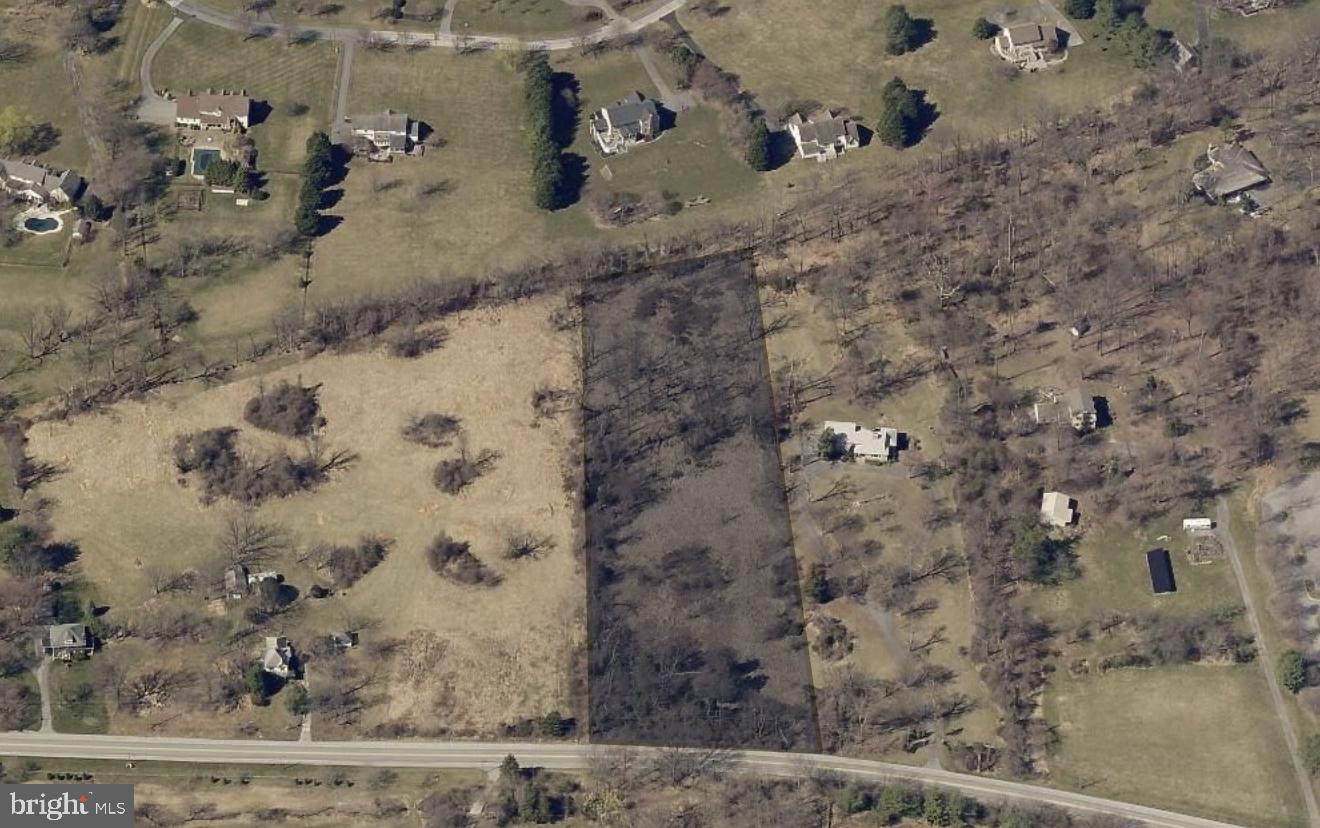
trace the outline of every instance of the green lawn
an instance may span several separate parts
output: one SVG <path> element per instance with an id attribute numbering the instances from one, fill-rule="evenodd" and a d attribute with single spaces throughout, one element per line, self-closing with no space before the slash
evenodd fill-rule
<path id="1" fill-rule="evenodd" d="M 108 729 L 108 714 L 103 700 L 97 695 L 94 686 L 91 660 L 63 663 L 52 663 L 49 674 L 53 723 L 56 731 L 63 733 L 105 733 Z"/>
<path id="2" fill-rule="evenodd" d="M 258 166 L 263 170 L 296 172 L 303 158 L 306 138 L 315 130 L 329 126 L 338 47 L 329 43 L 290 45 L 278 38 L 243 40 L 241 35 L 191 20 L 180 27 L 161 49 L 153 66 L 153 80 L 157 87 L 179 94 L 211 88 L 247 91 L 253 98 L 269 107 L 268 117 L 254 124 L 250 131 L 259 149 Z M 310 107 L 306 114 L 292 117 L 284 107 L 296 103 Z"/>
<path id="3" fill-rule="evenodd" d="M 35 23 L 5 19 L 3 26 L 6 36 L 17 38 L 31 47 L 32 51 L 26 61 L 17 65 L 0 63 L 0 108 L 15 106 L 25 111 L 38 123 L 51 123 L 59 133 L 59 140 L 53 149 L 40 155 L 39 159 L 53 166 L 70 167 L 86 174 L 90 165 L 90 150 L 84 135 L 64 65 L 66 53 L 58 44 L 50 27 Z"/>
<path id="4" fill-rule="evenodd" d="M 569 150 L 587 159 L 590 188 L 612 192 L 669 193 L 680 200 L 706 195 L 713 203 L 692 209 L 699 211 L 717 210 L 720 203 L 753 193 L 759 186 L 759 176 L 732 153 L 720 127 L 720 113 L 702 106 L 678 115 L 675 124 L 655 142 L 612 157 L 603 157 L 590 139 L 589 122 L 592 113 L 634 91 L 656 98 L 657 90 L 633 52 L 613 52 L 599 57 L 556 61 L 556 69 L 572 72 L 579 82 L 581 116 L 576 138 Z M 613 177 L 606 181 L 602 173 L 607 166 Z"/>
<path id="5" fill-rule="evenodd" d="M 120 40 L 119 47 L 109 56 L 113 60 L 115 78 L 119 81 L 129 84 L 133 94 L 137 94 L 139 87 L 139 71 L 143 55 L 150 44 L 170 22 L 174 16 L 172 9 L 163 3 L 148 6 L 140 2 L 125 3 L 123 13 L 115 31 Z"/>
<path id="6" fill-rule="evenodd" d="M 992 54 L 987 43 L 971 36 L 972 20 L 1005 8 L 993 0 L 914 0 L 906 4 L 914 17 L 932 19 L 936 37 L 912 53 L 895 57 L 884 54 L 878 30 L 886 5 L 859 0 L 834 0 L 823 14 L 819 6 L 788 0 L 764 0 L 755 4 L 733 4 L 729 13 L 713 18 L 688 10 L 679 17 L 714 63 L 740 76 L 743 84 L 772 115 L 790 100 L 814 100 L 824 105 L 848 109 L 865 123 L 873 123 L 879 107 L 879 89 L 895 74 L 913 88 L 925 90 L 940 114 L 927 140 L 931 142 L 1002 134 L 1032 122 L 1040 112 L 1074 111 L 1106 102 L 1137 76 L 1125 59 L 1094 40 L 1073 50 L 1064 64 L 1049 71 L 1020 76 Z M 893 151 L 877 147 L 863 155 L 880 164 L 888 162 Z M 1088 26 L 1082 25 L 1083 35 L 1090 38 Z"/>
<path id="7" fill-rule="evenodd" d="M 588 31 L 601 25 L 603 21 L 591 22 L 583 20 L 586 9 L 572 7 L 560 0 L 458 0 L 452 20 L 452 31 L 456 34 L 507 34 L 537 36 L 569 33 L 575 31 Z"/>
<path id="8" fill-rule="evenodd" d="M 1075 679 L 1058 675 L 1045 696 L 1045 716 L 1058 730 L 1060 741 L 1047 761 L 1055 784 L 1093 794 L 1258 826 L 1304 826 L 1304 812 L 1279 727 L 1269 703 L 1265 680 L 1255 664 L 1232 667 L 1185 666 L 1144 670 L 1122 670 Z"/>
<path id="9" fill-rule="evenodd" d="M 1130 613 L 1188 613 L 1225 606 L 1240 606 L 1242 601 L 1227 560 L 1193 566 L 1186 557 L 1187 539 L 1180 529 L 1180 518 L 1164 518 L 1143 529 L 1126 526 L 1102 526 L 1089 529 L 1075 549 L 1082 576 L 1056 587 L 1041 588 L 1033 597 L 1039 610 L 1048 617 L 1073 622 L 1096 617 L 1107 611 Z M 1177 589 L 1173 594 L 1157 596 L 1152 592 L 1145 552 L 1158 547 L 1167 548 L 1171 553 Z"/>

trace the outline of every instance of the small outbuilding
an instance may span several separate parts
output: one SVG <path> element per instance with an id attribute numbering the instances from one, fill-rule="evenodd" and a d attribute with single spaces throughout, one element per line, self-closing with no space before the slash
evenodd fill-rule
<path id="1" fill-rule="evenodd" d="M 234 564 L 224 570 L 224 584 L 226 597 L 232 600 L 240 600 L 248 594 L 250 583 L 249 573 L 246 567 L 241 564 Z"/>
<path id="2" fill-rule="evenodd" d="M 1191 533 L 1211 531 L 1214 526 L 1213 520 L 1209 518 L 1187 518 L 1182 521 L 1182 527 L 1185 532 Z"/>
<path id="3" fill-rule="evenodd" d="M 1051 527 L 1062 528 L 1070 526 L 1076 518 L 1076 501 L 1066 494 L 1059 492 L 1045 492 L 1042 499 L 1041 512 L 1041 520 Z"/>
<path id="4" fill-rule="evenodd" d="M 1245 191 L 1266 185 L 1271 180 L 1267 169 L 1251 151 L 1241 144 L 1233 143 L 1226 145 L 1209 145 L 1206 154 L 1208 166 L 1192 176 L 1193 185 L 1213 199 L 1226 199 Z"/>
<path id="5" fill-rule="evenodd" d="M 1169 594 L 1176 591 L 1176 584 L 1170 554 L 1167 549 L 1159 548 L 1148 551 L 1146 555 L 1153 593 L 1157 595 Z"/>

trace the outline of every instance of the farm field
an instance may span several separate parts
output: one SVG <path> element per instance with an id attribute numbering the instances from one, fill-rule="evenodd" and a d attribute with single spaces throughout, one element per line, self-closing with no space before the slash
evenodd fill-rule
<path id="1" fill-rule="evenodd" d="M 287 635 L 300 650 L 337 628 L 359 629 L 366 645 L 386 648 L 370 662 L 372 679 L 361 719 L 342 723 L 322 722 L 317 732 L 360 736 L 386 724 L 398 733 L 494 733 L 502 724 L 575 708 L 574 654 L 582 646 L 583 604 L 576 511 L 566 488 L 576 473 L 570 446 L 576 438 L 571 420 L 535 418 L 530 400 L 535 387 L 576 389 L 576 339 L 549 326 L 552 299 L 466 314 L 453 321 L 445 347 L 412 362 L 375 352 L 319 357 L 208 390 L 176 387 L 147 402 L 121 404 L 104 416 L 36 426 L 29 435 L 32 455 L 60 464 L 66 472 L 40 490 L 53 500 L 51 519 L 58 535 L 81 546 L 79 570 L 99 604 L 110 607 L 103 621 L 141 631 L 184 612 L 201 628 L 197 642 L 151 640 L 149 634 L 109 644 L 88 663 L 93 672 L 114 663 L 145 664 L 134 648 L 157 646 L 156 663 L 179 682 L 169 702 L 137 712 L 111 710 L 110 731 L 278 736 L 295 726 L 278 695 L 268 708 L 245 707 L 221 715 L 199 701 L 215 691 L 188 665 L 216 662 L 241 665 L 260 655 L 261 634 Z M 250 515 L 279 529 L 290 545 L 262 565 L 277 569 L 301 595 L 286 612 L 255 628 L 242 626 L 237 610 L 215 603 L 218 538 L 243 510 L 227 500 L 204 506 L 197 488 L 181 486 L 169 454 L 176 435 L 228 424 L 240 426 L 245 451 L 301 450 L 296 442 L 245 425 L 241 409 L 248 398 L 281 379 L 320 385 L 321 410 L 328 421 L 317 442 L 322 451 L 348 450 L 354 458 L 318 491 L 267 501 Z M 460 419 L 465 450 L 501 452 L 490 470 L 460 495 L 444 495 L 429 484 L 432 466 L 459 450 L 417 449 L 398 433 L 410 417 L 433 411 Z M 309 586 L 327 577 L 309 564 L 306 551 L 317 544 L 353 544 L 364 534 L 380 535 L 391 547 L 387 559 L 359 582 L 321 601 L 307 600 Z M 472 553 L 503 578 L 494 588 L 460 586 L 431 573 L 423 550 L 441 530 L 471 544 Z M 501 546 L 510 533 L 533 530 L 547 536 L 546 552 L 537 559 L 505 561 Z M 158 592 L 162 578 L 190 576 L 196 586 L 181 593 Z M 307 679 L 315 692 L 319 666 L 312 660 Z"/>
<path id="2" fill-rule="evenodd" d="M 313 131 L 329 127 L 337 45 L 325 43 L 290 45 L 280 38 L 244 40 L 242 35 L 196 21 L 187 21 L 167 40 L 153 63 L 153 81 L 159 89 L 178 94 L 209 89 L 246 90 L 253 99 L 266 105 L 264 118 L 255 118 L 251 133 L 259 148 L 258 167 L 264 171 L 297 172 L 304 156 L 306 139 Z M 308 108 L 304 114 L 292 115 L 287 107 L 298 103 Z"/>
<path id="3" fill-rule="evenodd" d="M 1168 667 L 1151 670 L 1119 670 L 1078 679 L 1056 677 L 1044 701 L 1046 719 L 1059 730 L 1060 741 L 1048 760 L 1055 784 L 1095 794 L 1254 825 L 1287 827 L 1304 825 L 1304 813 L 1278 725 L 1267 702 L 1268 690 L 1256 664 L 1236 667 L 1202 666 Z"/>

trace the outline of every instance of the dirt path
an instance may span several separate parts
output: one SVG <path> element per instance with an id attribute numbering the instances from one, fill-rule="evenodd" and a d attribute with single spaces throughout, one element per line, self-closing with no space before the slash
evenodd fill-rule
<path id="1" fill-rule="evenodd" d="M 43 658 L 42 663 L 34 672 L 38 685 L 41 704 L 41 716 L 40 733 L 54 733 L 53 721 L 49 685 L 49 671 L 50 661 Z"/>
<path id="2" fill-rule="evenodd" d="M 1312 828 L 1320 828 L 1320 812 L 1310 778 L 1302 764 L 1300 753 L 1300 741 L 1288 712 L 1284 696 L 1274 670 L 1275 661 L 1263 632 L 1263 628 L 1251 589 L 1246 577 L 1244 568 L 1230 528 L 1231 515 L 1226 498 L 1222 496 L 1217 499 L 1216 533 L 1228 556 L 1243 599 L 1246 614 L 1260 654 L 1258 660 L 1265 674 L 1270 690 L 1271 700 L 1284 735 L 1286 744 L 1306 806 Z"/>

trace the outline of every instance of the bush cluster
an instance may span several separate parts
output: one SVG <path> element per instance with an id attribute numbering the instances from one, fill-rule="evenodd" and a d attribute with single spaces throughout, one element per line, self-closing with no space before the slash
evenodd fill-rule
<path id="1" fill-rule="evenodd" d="M 245 406 L 244 417 L 248 423 L 259 428 L 291 437 L 306 437 L 325 424 L 325 418 L 320 415 L 318 396 L 319 386 L 305 387 L 282 381 L 277 386 L 250 399 Z"/>
<path id="2" fill-rule="evenodd" d="M 445 578 L 466 585 L 494 586 L 499 583 L 499 576 L 477 558 L 471 551 L 468 543 L 455 540 L 442 532 L 433 541 L 427 551 L 427 559 L 433 571 Z"/>
<path id="3" fill-rule="evenodd" d="M 203 497 L 208 500 L 224 496 L 245 504 L 256 504 L 270 497 L 284 497 L 313 488 L 325 479 L 328 471 L 311 456 L 296 459 L 285 453 L 278 453 L 260 463 L 241 457 L 236 444 L 238 428 L 222 427 L 179 436 L 174 443 L 173 456 L 177 470 L 183 474 L 196 473 L 203 485 Z"/>
<path id="4" fill-rule="evenodd" d="M 313 554 L 319 566 L 329 571 L 336 586 L 342 589 L 351 586 L 382 562 L 388 553 L 389 543 L 383 537 L 366 535 L 362 537 L 355 546 L 327 546 L 317 548 Z"/>

